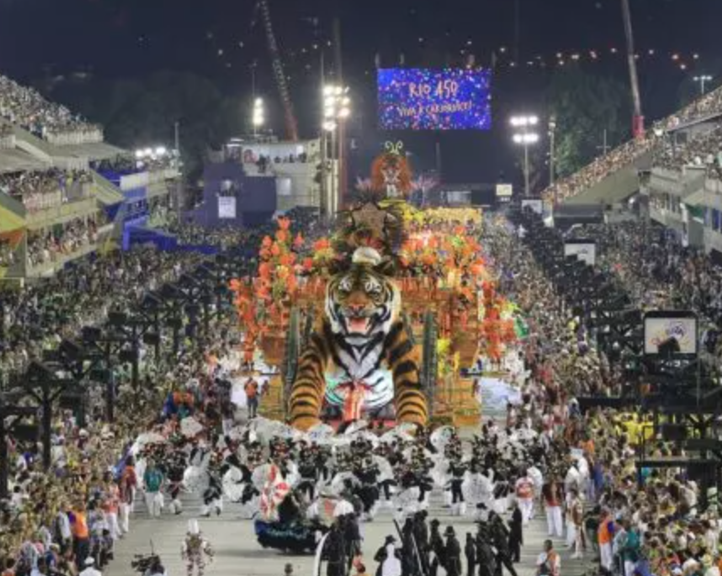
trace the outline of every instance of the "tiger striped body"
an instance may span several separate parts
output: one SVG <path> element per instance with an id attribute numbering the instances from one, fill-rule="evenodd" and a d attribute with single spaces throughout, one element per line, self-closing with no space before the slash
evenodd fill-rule
<path id="1" fill-rule="evenodd" d="M 397 421 L 426 425 L 428 418 L 428 409 L 425 395 L 420 385 L 418 365 L 414 349 L 400 316 L 400 293 L 393 281 L 367 263 L 355 263 L 349 271 L 332 278 L 327 287 L 324 318 L 321 324 L 313 334 L 301 358 L 289 402 L 291 425 L 305 431 L 319 422 L 324 402 L 339 405 L 344 397 L 334 389 L 336 385 L 352 382 L 361 384 L 369 390 L 365 405 L 367 410 L 376 410 L 393 399 Z"/>

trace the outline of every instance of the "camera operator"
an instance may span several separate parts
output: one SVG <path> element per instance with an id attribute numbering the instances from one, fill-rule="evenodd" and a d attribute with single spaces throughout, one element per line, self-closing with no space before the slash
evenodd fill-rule
<path id="1" fill-rule="evenodd" d="M 145 572 L 143 576 L 166 576 L 166 572 L 164 567 L 161 562 L 159 557 L 155 556 L 152 561 L 148 568 Z"/>
<path id="2" fill-rule="evenodd" d="M 131 567 L 143 576 L 166 576 L 166 572 L 158 555 L 152 554 L 148 555 L 136 555 L 135 559 L 131 562 Z"/>

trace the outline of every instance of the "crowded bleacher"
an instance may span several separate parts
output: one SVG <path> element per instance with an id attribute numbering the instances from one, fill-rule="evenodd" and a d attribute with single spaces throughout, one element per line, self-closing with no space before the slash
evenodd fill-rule
<path id="1" fill-rule="evenodd" d="M 33 134 L 57 144 L 79 144 L 85 142 L 96 142 L 102 140 L 102 129 L 97 125 L 90 123 L 78 115 L 74 114 L 64 106 L 46 100 L 40 93 L 33 89 L 19 84 L 7 77 L 0 75 L 0 117 L 5 119 L 24 128 Z"/>
<path id="2" fill-rule="evenodd" d="M 18 173 L 0 174 L 0 192 L 9 195 L 22 203 L 29 212 L 35 212 L 58 207 L 68 202 L 88 197 L 90 193 L 86 186 L 92 182 L 92 178 L 89 172 L 84 170 L 64 170 L 56 168 L 52 168 L 42 171 L 31 171 Z"/>
<path id="3" fill-rule="evenodd" d="M 701 97 L 692 103 L 666 118 L 654 124 L 643 137 L 629 141 L 614 149 L 608 153 L 595 159 L 589 164 L 577 172 L 558 181 L 543 191 L 544 197 L 551 201 L 561 202 L 586 190 L 599 183 L 607 177 L 627 167 L 644 154 L 654 151 L 655 147 L 664 143 L 664 132 L 691 122 L 708 119 L 722 114 L 722 88 L 718 88 Z"/>
<path id="4" fill-rule="evenodd" d="M 604 574 L 716 574 L 722 559 L 720 552 L 720 522 L 715 499 L 702 511 L 700 487 L 683 465 L 639 469 L 639 460 L 646 449 L 648 458 L 681 460 L 694 457 L 680 442 L 665 441 L 652 424 L 653 417 L 636 406 L 631 412 L 606 408 L 594 408 L 573 420 L 588 440 L 579 444 L 590 467 L 589 475 L 577 467 L 587 485 L 588 505 L 593 507 L 590 519 L 594 529 L 588 538 L 598 552 Z M 632 298 L 632 305 L 644 310 L 695 310 L 702 319 L 700 335 L 720 321 L 720 281 L 722 270 L 703 254 L 684 247 L 660 226 L 646 226 L 634 222 L 626 224 L 582 226 L 574 231 L 577 236 L 597 241 L 598 267 L 613 274 Z M 534 326 L 547 329 L 540 333 L 547 373 L 547 393 L 559 387 L 555 394 L 617 396 L 622 392 L 624 377 L 621 364 L 586 346 L 590 336 L 585 327 L 566 306 L 564 291 L 551 286 L 538 266 L 517 243 L 517 238 L 507 233 L 507 256 L 499 259 L 518 263 L 510 268 L 509 281 L 519 283 L 532 301 L 524 308 L 531 311 Z M 529 272 L 519 273 L 519 267 L 537 271 L 535 279 Z M 563 366 L 575 368 L 576 374 L 564 374 Z M 568 477 L 564 481 L 564 492 L 569 494 Z M 536 241 L 527 237 L 527 245 Z"/>
<path id="5" fill-rule="evenodd" d="M 140 172 L 161 170 L 176 167 L 178 158 L 175 152 L 163 149 L 161 153 L 156 153 L 151 150 L 137 152 L 136 155 L 126 154 L 91 162 L 91 168 L 101 173 L 114 173 L 120 175 L 126 175 Z"/>
<path id="6" fill-rule="evenodd" d="M 722 163 L 722 125 L 718 125 L 701 136 L 694 138 L 684 146 L 676 146 L 669 142 L 665 142 L 656 148 L 653 162 L 654 166 L 678 171 L 682 171 L 685 167 L 705 168 L 709 176 L 720 178 Z"/>
<path id="7" fill-rule="evenodd" d="M 98 228 L 106 223 L 103 217 L 99 214 L 92 217 L 76 219 L 64 224 L 60 229 L 56 229 L 41 231 L 32 231 L 28 233 L 27 246 L 28 267 L 32 267 L 54 262 L 65 256 L 71 255 L 85 247 L 95 245 L 98 240 Z"/>

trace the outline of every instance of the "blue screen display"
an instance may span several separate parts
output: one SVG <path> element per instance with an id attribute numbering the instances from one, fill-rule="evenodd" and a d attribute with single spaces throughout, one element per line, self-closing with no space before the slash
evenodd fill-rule
<path id="1" fill-rule="evenodd" d="M 491 126 L 491 116 L 490 93 L 491 71 L 479 69 L 379 69 L 377 74 L 379 115 L 380 127 L 387 130 L 489 130 Z"/>

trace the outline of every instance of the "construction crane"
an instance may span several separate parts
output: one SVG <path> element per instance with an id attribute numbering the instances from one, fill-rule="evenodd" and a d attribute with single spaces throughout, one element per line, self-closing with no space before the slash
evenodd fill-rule
<path id="1" fill-rule="evenodd" d="M 278 90 L 283 104 L 287 138 L 292 141 L 298 141 L 298 126 L 294 111 L 286 78 L 284 71 L 279 48 L 273 29 L 269 4 L 268 0 L 259 0 L 256 6 L 260 11 L 265 29 L 266 38 L 271 59 L 273 72 Z"/>

